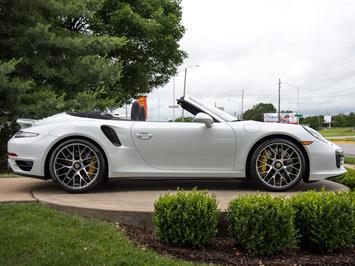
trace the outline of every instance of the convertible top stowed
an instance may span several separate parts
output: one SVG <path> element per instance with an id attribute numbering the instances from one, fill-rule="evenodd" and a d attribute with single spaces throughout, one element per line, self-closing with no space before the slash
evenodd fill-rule
<path id="1" fill-rule="evenodd" d="M 79 117 L 97 119 L 114 120 L 126 120 L 128 119 L 124 119 L 117 117 L 116 117 L 112 114 L 107 112 L 95 111 L 93 112 L 67 112 L 68 115 Z"/>

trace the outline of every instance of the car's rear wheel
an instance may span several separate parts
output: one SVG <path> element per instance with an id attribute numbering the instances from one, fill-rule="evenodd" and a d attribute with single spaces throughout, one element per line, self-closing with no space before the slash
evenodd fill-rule
<path id="1" fill-rule="evenodd" d="M 305 174 L 306 164 L 305 157 L 301 149 L 294 143 L 285 139 L 278 138 L 276 139 L 272 139 L 264 142 L 256 149 L 251 158 L 250 172 L 253 179 L 257 180 L 261 185 L 269 190 L 276 191 L 283 191 L 289 189 L 297 184 L 302 179 Z"/>
<path id="2" fill-rule="evenodd" d="M 49 164 L 49 172 L 52 179 L 66 190 L 70 192 L 84 192 L 96 188 L 105 180 L 106 164 L 104 157 L 100 149 L 92 142 L 82 139 L 71 139 L 61 143 L 55 148 L 50 157 Z"/>

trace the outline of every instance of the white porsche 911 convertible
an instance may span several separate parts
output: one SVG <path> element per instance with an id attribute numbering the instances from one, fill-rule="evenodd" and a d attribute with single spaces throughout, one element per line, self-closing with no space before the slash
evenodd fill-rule
<path id="1" fill-rule="evenodd" d="M 41 120 L 19 119 L 17 121 L 21 128 L 8 142 L 8 163 L 13 173 L 46 179 L 51 178 L 64 189 L 71 192 L 83 192 L 96 188 L 108 178 L 211 178 L 216 179 L 251 178 L 257 181 L 267 189 L 274 191 L 288 190 L 303 179 L 306 183 L 342 174 L 346 172 L 343 166 L 344 156 L 341 148 L 323 138 L 318 132 L 308 127 L 297 125 L 248 121 L 239 121 L 231 115 L 191 97 L 187 96 L 178 100 L 178 104 L 184 109 L 194 115 L 194 122 L 156 122 L 124 120 L 107 113 L 94 112 L 84 113 L 62 113 Z"/>

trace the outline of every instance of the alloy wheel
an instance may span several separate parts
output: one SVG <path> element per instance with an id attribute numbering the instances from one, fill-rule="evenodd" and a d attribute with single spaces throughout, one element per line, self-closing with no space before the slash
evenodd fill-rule
<path id="1" fill-rule="evenodd" d="M 92 184 L 98 176 L 100 168 L 100 161 L 98 156 L 96 152 L 89 146 L 85 144 L 81 143 L 71 143 L 61 148 L 56 154 L 54 158 L 54 174 L 57 180 L 64 186 L 71 189 L 78 190 L 85 188 Z"/>
<path id="2" fill-rule="evenodd" d="M 299 153 L 295 148 L 288 144 L 284 143 L 273 143 L 264 147 L 258 154 L 256 161 L 256 170 L 257 174 L 261 181 L 268 187 L 276 189 L 281 189 L 289 187 L 299 180 L 299 178 L 302 173 L 303 166 L 303 162 Z"/>

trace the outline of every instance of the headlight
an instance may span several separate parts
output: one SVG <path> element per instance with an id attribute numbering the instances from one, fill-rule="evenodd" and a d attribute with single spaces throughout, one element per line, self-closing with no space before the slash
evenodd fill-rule
<path id="1" fill-rule="evenodd" d="M 327 142 L 327 140 L 317 131 L 309 127 L 305 126 L 302 127 L 310 134 L 314 137 L 324 142 Z"/>
<path id="2" fill-rule="evenodd" d="M 19 131 L 15 134 L 15 138 L 22 138 L 31 137 L 35 137 L 39 135 L 38 133 L 27 132 L 23 131 Z"/>

